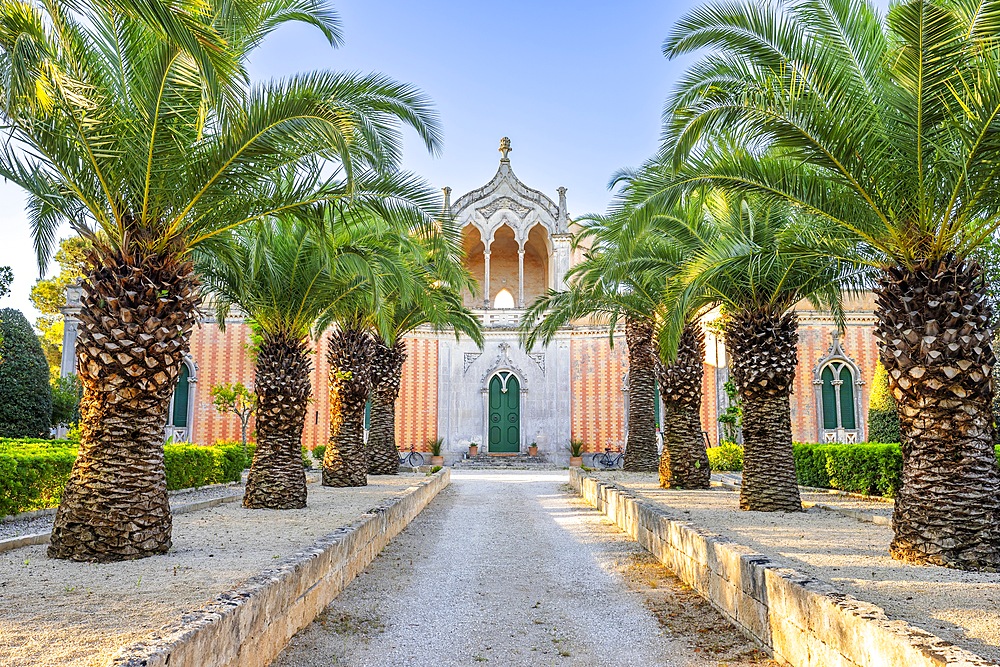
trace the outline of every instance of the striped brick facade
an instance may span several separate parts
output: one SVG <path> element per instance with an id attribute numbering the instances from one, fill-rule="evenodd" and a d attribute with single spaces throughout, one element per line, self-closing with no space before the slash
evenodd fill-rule
<path id="1" fill-rule="evenodd" d="M 623 337 L 618 336 L 614 348 L 610 345 L 607 334 L 599 333 L 594 335 L 574 337 L 571 341 L 571 414 L 572 438 L 584 441 L 586 452 L 600 452 L 608 445 L 617 446 L 624 442 L 625 435 L 625 398 L 623 383 L 628 368 L 626 344 Z"/>

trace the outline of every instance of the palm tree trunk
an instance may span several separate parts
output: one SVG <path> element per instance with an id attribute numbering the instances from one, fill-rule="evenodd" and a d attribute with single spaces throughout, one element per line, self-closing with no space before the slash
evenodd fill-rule
<path id="1" fill-rule="evenodd" d="M 897 402 L 903 455 L 902 487 L 895 501 L 891 555 L 900 560 L 965 569 L 1000 569 L 1000 480 L 993 448 L 991 408 L 993 393 L 990 377 L 996 362 L 991 342 L 991 308 L 985 297 L 981 271 L 977 264 L 948 258 L 939 262 L 924 262 L 912 270 L 894 268 L 882 275 L 877 289 L 876 334 L 880 341 L 880 357 L 889 375 L 890 389 Z"/>
<path id="2" fill-rule="evenodd" d="M 663 417 L 664 425 L 664 441 L 659 463 L 660 485 L 664 488 L 702 489 L 710 487 L 711 474 L 701 426 L 702 385 L 704 362 L 704 332 L 699 322 L 687 324 L 682 332 L 676 360 L 668 366 L 657 363 L 657 377 L 666 409 Z"/>
<path id="3" fill-rule="evenodd" d="M 304 341 L 285 337 L 266 338 L 257 351 L 255 389 L 258 397 L 257 420 L 257 445 L 248 477 L 243 506 L 248 508 L 293 509 L 306 507 L 306 479 L 301 457 L 302 433 L 311 391 L 311 365 Z"/>
<path id="4" fill-rule="evenodd" d="M 626 340 L 629 357 L 628 389 L 629 393 L 628 420 L 628 431 L 623 470 L 636 472 L 655 471 L 658 466 L 658 457 L 655 427 L 655 357 L 652 344 L 654 327 L 651 319 L 628 317 L 626 321 Z"/>
<path id="5" fill-rule="evenodd" d="M 351 328 L 335 331 L 330 337 L 328 355 L 330 365 L 331 427 L 330 439 L 324 455 L 322 481 L 323 486 L 352 487 L 367 485 L 368 463 L 363 439 L 365 404 L 371 390 L 371 377 L 370 370 L 373 354 L 373 339 L 367 331 Z"/>
<path id="6" fill-rule="evenodd" d="M 792 444 L 789 396 L 792 390 L 797 362 L 797 316 L 791 311 L 781 314 L 742 311 L 727 317 L 725 323 L 725 345 L 731 356 L 731 373 L 743 405 L 742 429 L 744 444 L 744 468 L 740 499 L 740 509 L 756 511 L 801 511 L 802 507 L 796 476 Z"/>
<path id="7" fill-rule="evenodd" d="M 403 365 L 407 357 L 405 343 L 399 339 L 391 348 L 379 339 L 375 344 L 375 356 L 372 366 L 373 379 L 371 416 L 368 442 L 369 474 L 399 474 L 399 454 L 395 439 L 395 403 L 400 390 Z"/>
<path id="8" fill-rule="evenodd" d="M 163 449 L 169 404 L 198 311 L 197 283 L 191 265 L 172 255 L 135 258 L 118 253 L 95 253 L 88 260 L 94 268 L 84 281 L 77 352 L 79 377 L 84 391 L 80 405 L 81 440 L 78 455 L 55 518 L 48 554 L 52 558 L 105 562 L 135 559 L 166 552 L 171 546 L 172 521 L 167 495 Z"/>

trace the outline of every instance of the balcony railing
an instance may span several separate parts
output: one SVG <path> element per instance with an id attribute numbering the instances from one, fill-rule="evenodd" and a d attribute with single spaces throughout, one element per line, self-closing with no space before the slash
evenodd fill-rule
<path id="1" fill-rule="evenodd" d="M 473 312 L 480 318 L 484 329 L 514 329 L 518 326 L 526 311 L 523 309 L 475 309 Z"/>

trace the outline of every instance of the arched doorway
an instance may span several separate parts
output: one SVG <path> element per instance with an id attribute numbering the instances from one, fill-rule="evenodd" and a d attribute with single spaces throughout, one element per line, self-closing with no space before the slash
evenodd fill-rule
<path id="1" fill-rule="evenodd" d="M 488 452 L 493 453 L 518 453 L 520 449 L 520 384 L 517 377 L 509 371 L 501 371 L 492 377 L 489 384 Z"/>

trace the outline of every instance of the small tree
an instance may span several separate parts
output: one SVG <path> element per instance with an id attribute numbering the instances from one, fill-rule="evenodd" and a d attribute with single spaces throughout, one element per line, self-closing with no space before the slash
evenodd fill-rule
<path id="1" fill-rule="evenodd" d="M 52 426 L 76 424 L 79 420 L 79 404 L 82 394 L 82 387 L 77 376 L 72 374 L 56 379 L 52 384 Z"/>
<path id="2" fill-rule="evenodd" d="M 20 311 L 8 308 L 0 310 L 0 359 L 0 437 L 48 437 L 52 410 L 52 401 L 48 367 L 38 339 L 29 323 Z"/>
<path id="3" fill-rule="evenodd" d="M 868 442 L 889 443 L 900 442 L 900 425 L 897 411 L 896 402 L 890 392 L 888 373 L 882 363 L 878 361 L 874 374 L 869 404 L 868 421 Z"/>
<path id="4" fill-rule="evenodd" d="M 727 405 L 722 414 L 717 418 L 722 427 L 721 442 L 727 442 L 736 444 L 740 443 L 742 439 L 740 430 L 741 424 L 742 411 L 737 390 L 735 384 L 732 380 L 728 380 L 724 383 L 723 388 L 728 399 Z"/>
<path id="5" fill-rule="evenodd" d="M 240 419 L 241 425 L 241 441 L 246 455 L 247 447 L 249 422 L 256 410 L 257 404 L 257 395 L 240 382 L 231 384 L 227 383 L 212 386 L 211 393 L 215 409 L 222 414 L 232 413 Z"/>

